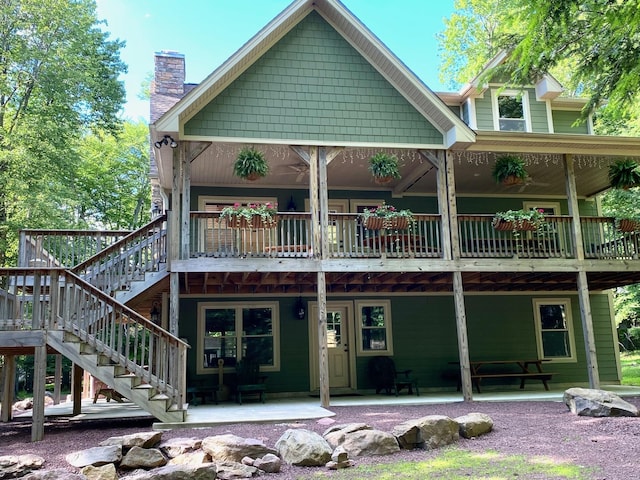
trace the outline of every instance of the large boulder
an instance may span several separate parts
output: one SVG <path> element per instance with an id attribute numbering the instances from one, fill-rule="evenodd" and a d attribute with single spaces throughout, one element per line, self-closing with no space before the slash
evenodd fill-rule
<path id="1" fill-rule="evenodd" d="M 449 417 L 440 415 L 431 415 L 417 419 L 409 420 L 398 425 L 392 430 L 392 434 L 398 438 L 398 442 L 404 448 L 420 448 L 433 449 L 454 443 L 459 440 L 459 424 Z"/>
<path id="2" fill-rule="evenodd" d="M 148 471 L 138 472 L 125 478 L 128 480 L 210 480 L 216 478 L 216 464 L 212 463 L 198 465 L 168 465 Z"/>
<path id="3" fill-rule="evenodd" d="M 40 469 L 43 465 L 45 461 L 44 458 L 30 454 L 20 455 L 0 456 L 0 479 L 5 479 L 22 477 L 32 471 Z"/>
<path id="4" fill-rule="evenodd" d="M 255 467 L 236 462 L 224 462 L 216 464 L 216 478 L 223 480 L 228 480 L 244 478 L 251 478 L 259 475 L 259 471 Z"/>
<path id="5" fill-rule="evenodd" d="M 344 442 L 346 435 L 357 431 L 366 430 L 371 430 L 372 427 L 364 423 L 353 423 L 349 424 L 343 424 L 331 426 L 324 432 L 322 436 L 328 443 L 334 449 Z"/>
<path id="6" fill-rule="evenodd" d="M 488 415 L 481 413 L 469 413 L 469 414 L 455 418 L 455 420 L 459 425 L 459 434 L 464 438 L 474 438 L 490 432 L 493 428 L 493 420 Z"/>
<path id="7" fill-rule="evenodd" d="M 323 466 L 331 459 L 332 449 L 326 440 L 316 433 L 305 429 L 287 429 L 275 444 L 277 452 L 284 461 L 289 464 L 299 466 Z"/>
<path id="8" fill-rule="evenodd" d="M 145 448 L 151 448 L 158 444 L 161 440 L 162 436 L 162 432 L 139 432 L 137 433 L 121 436 L 111 437 L 100 443 L 100 446 L 117 445 L 122 446 L 125 450 L 135 446 Z"/>
<path id="9" fill-rule="evenodd" d="M 201 446 L 201 440 L 194 437 L 180 437 L 176 438 L 170 439 L 161 442 L 158 448 L 162 451 L 171 459 L 180 455 L 198 450 Z"/>
<path id="10" fill-rule="evenodd" d="M 397 439 L 390 433 L 374 429 L 370 430 L 360 430 L 346 434 L 344 440 L 340 446 L 347 452 L 350 457 L 384 455 L 396 453 L 400 450 Z"/>
<path id="11" fill-rule="evenodd" d="M 38 471 L 34 471 L 20 478 L 20 480 L 87 480 L 87 478 L 84 474 L 80 473 L 74 473 L 61 469 L 56 469 L 54 470 Z"/>
<path id="12" fill-rule="evenodd" d="M 70 453 L 65 458 L 68 463 L 77 468 L 82 468 L 89 465 L 98 466 L 110 463 L 118 463 L 122 457 L 122 447 L 118 445 L 108 445 L 110 446 L 95 447 Z"/>
<path id="13" fill-rule="evenodd" d="M 118 475 L 114 464 L 111 463 L 96 467 L 91 465 L 84 467 L 81 471 L 87 480 L 118 480 Z"/>
<path id="14" fill-rule="evenodd" d="M 639 416 L 639 411 L 635 406 L 623 400 L 614 393 L 602 390 L 581 388 L 568 388 L 564 393 L 563 398 L 564 402 L 573 413 L 580 416 L 602 417 L 613 416 Z"/>
<path id="15" fill-rule="evenodd" d="M 203 438 L 201 446 L 202 450 L 211 456 L 213 462 L 240 462 L 246 456 L 253 458 L 261 457 L 269 453 L 278 453 L 273 449 L 267 447 L 262 441 L 255 439 L 247 439 L 230 434 L 207 437 Z"/>
<path id="16" fill-rule="evenodd" d="M 147 469 L 157 468 L 166 464 L 167 460 L 159 449 L 151 448 L 145 448 L 133 446 L 122 459 L 120 466 L 121 468 L 132 469 L 142 468 Z"/>

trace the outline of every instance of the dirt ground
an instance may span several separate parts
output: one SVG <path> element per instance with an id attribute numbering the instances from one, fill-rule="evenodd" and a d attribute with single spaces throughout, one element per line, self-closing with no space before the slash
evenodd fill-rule
<path id="1" fill-rule="evenodd" d="M 363 422 L 387 432 L 402 421 L 427 415 L 446 415 L 453 418 L 472 412 L 480 412 L 489 415 L 494 421 L 494 432 L 472 440 L 460 439 L 459 448 L 470 451 L 494 451 L 507 455 L 525 455 L 529 457 L 547 457 L 556 462 L 567 462 L 596 469 L 594 475 L 585 473 L 584 480 L 627 480 L 640 478 L 640 417 L 596 418 L 574 416 L 562 402 L 536 401 L 515 402 L 478 402 L 404 406 L 330 407 L 337 415 L 332 418 L 337 424 Z M 95 446 L 108 437 L 151 430 L 151 422 L 147 420 L 86 421 L 70 423 L 62 418 L 46 424 L 44 442 L 30 443 L 30 423 L 21 421 L 0 424 L 0 455 L 33 453 L 46 459 L 45 469 L 62 468 L 75 471 L 64 459 L 67 453 Z M 247 438 L 257 438 L 272 447 L 287 428 L 304 428 L 322 433 L 328 426 L 315 420 L 306 420 L 298 423 L 235 424 L 202 429 L 181 429 L 163 432 L 163 439 L 178 437 L 202 437 L 230 433 Z M 397 461 L 402 459 L 417 461 L 437 455 L 437 451 L 414 450 L 383 457 L 355 458 L 357 465 Z M 282 473 L 270 477 L 285 480 L 292 480 L 300 475 L 320 471 L 316 469 L 284 466 Z M 640 396 L 624 399 L 640 408 Z"/>

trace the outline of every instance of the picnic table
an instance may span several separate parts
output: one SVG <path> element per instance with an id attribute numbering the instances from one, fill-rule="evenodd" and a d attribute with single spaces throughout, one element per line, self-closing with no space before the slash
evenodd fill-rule
<path id="1" fill-rule="evenodd" d="M 477 392 L 481 393 L 480 385 L 483 379 L 488 378 L 500 379 L 501 378 L 520 378 L 520 388 L 524 389 L 525 383 L 527 379 L 540 380 L 543 384 L 546 391 L 549 391 L 548 381 L 550 381 L 554 373 L 543 371 L 542 363 L 550 361 L 549 359 L 530 359 L 526 360 L 483 360 L 470 362 L 471 379 L 476 388 Z M 459 362 L 448 362 L 451 364 L 455 364 L 459 365 Z M 458 386 L 458 391 L 461 386 L 459 381 Z"/>

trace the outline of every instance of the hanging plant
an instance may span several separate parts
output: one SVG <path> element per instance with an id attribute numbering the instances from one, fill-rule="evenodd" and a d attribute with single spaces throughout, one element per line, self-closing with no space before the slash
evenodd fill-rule
<path id="1" fill-rule="evenodd" d="M 269 170 L 269 167 L 263 153 L 252 147 L 245 147 L 239 152 L 234 164 L 233 173 L 239 177 L 247 180 L 254 181 L 267 175 Z"/>
<path id="2" fill-rule="evenodd" d="M 404 230 L 412 227 L 415 222 L 413 213 L 407 209 L 398 210 L 393 205 L 388 205 L 383 202 L 382 204 L 370 209 L 365 209 L 359 216 L 363 225 L 369 230 L 379 230 L 383 228 L 397 230 Z"/>
<path id="3" fill-rule="evenodd" d="M 379 152 L 369 159 L 369 170 L 373 176 L 376 183 L 383 184 L 391 182 L 392 180 L 401 178 L 397 156 L 381 152 Z"/>
<path id="4" fill-rule="evenodd" d="M 494 229 L 500 231 L 511 231 L 515 237 L 519 237 L 519 232 L 524 231 L 535 231 L 541 229 L 545 221 L 544 213 L 543 209 L 522 209 L 518 210 L 509 210 L 496 213 L 492 222 Z"/>
<path id="5" fill-rule="evenodd" d="M 626 189 L 640 185 L 640 165 L 635 160 L 628 158 L 619 159 L 609 166 L 608 176 L 611 187 L 615 188 Z"/>
<path id="6" fill-rule="evenodd" d="M 523 184 L 528 175 L 525 166 L 524 162 L 520 157 L 513 155 L 504 155 L 497 158 L 492 171 L 492 175 L 496 182 L 505 185 L 516 185 Z"/>

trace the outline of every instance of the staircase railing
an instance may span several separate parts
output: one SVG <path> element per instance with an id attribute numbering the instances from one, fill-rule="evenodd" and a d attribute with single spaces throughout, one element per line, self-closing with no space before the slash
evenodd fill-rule
<path id="1" fill-rule="evenodd" d="M 105 293 L 109 295 L 118 290 L 129 286 L 132 281 L 143 280 L 145 273 L 161 270 L 161 264 L 166 263 L 167 257 L 167 245 L 166 216 L 160 216 L 139 229 L 131 233 L 74 267 L 73 272 Z"/>
<path id="2" fill-rule="evenodd" d="M 109 358 L 114 365 L 118 365 L 169 398 L 172 403 L 182 408 L 185 402 L 185 386 L 182 372 L 186 371 L 186 358 L 187 344 L 151 322 L 68 270 L 58 269 L 15 268 L 11 269 L 0 269 L 0 330 L 63 330 L 75 335 L 99 353 Z"/>
<path id="3" fill-rule="evenodd" d="M 83 230 L 59 230 L 30 229 L 20 231 L 18 267 L 72 267 L 90 258 L 131 233 L 131 231 Z"/>

